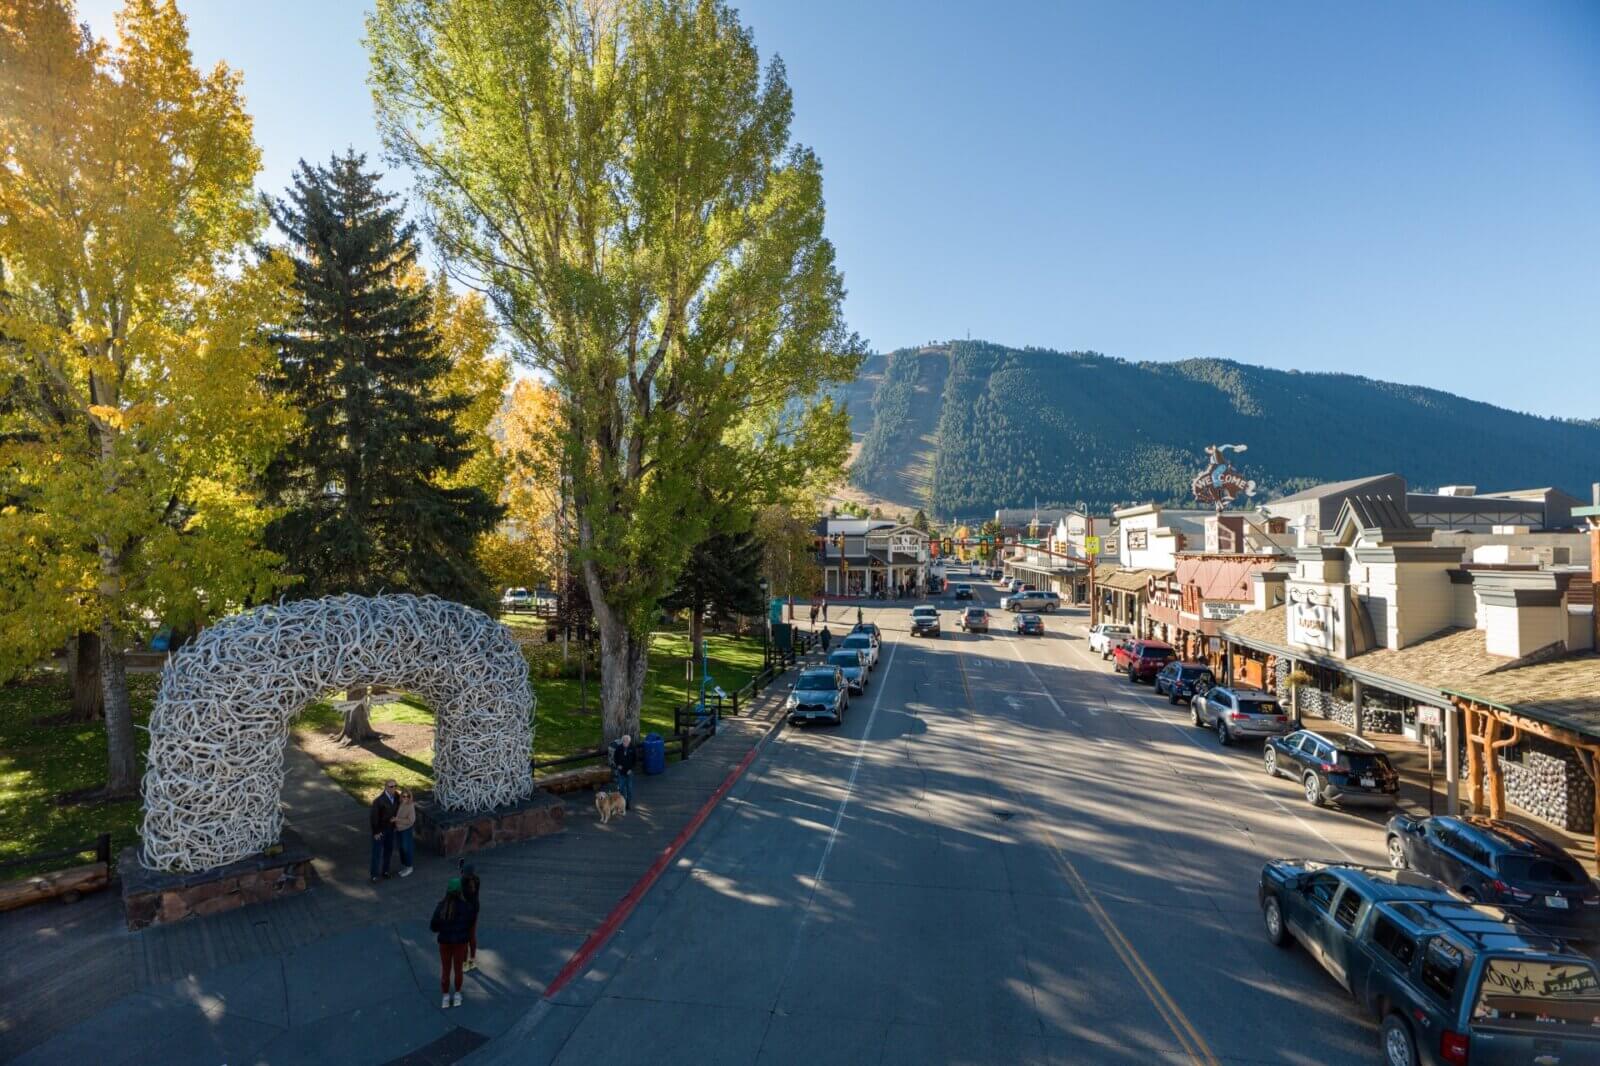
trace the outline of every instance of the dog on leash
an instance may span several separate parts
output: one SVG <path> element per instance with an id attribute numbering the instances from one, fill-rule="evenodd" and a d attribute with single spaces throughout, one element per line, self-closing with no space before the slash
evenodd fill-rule
<path id="1" fill-rule="evenodd" d="M 618 817 L 624 816 L 626 812 L 626 802 L 620 792 L 610 791 L 597 791 L 595 797 L 595 805 L 603 824 L 608 822 L 613 816 Z"/>

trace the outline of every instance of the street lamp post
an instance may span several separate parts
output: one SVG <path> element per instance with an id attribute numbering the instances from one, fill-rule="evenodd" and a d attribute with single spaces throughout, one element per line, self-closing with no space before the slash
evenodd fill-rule
<path id="1" fill-rule="evenodd" d="M 767 669 L 771 667 L 770 644 L 771 625 L 770 620 L 770 606 L 768 594 L 769 583 L 766 577 L 761 577 L 758 584 L 761 592 L 763 627 L 763 668 Z"/>

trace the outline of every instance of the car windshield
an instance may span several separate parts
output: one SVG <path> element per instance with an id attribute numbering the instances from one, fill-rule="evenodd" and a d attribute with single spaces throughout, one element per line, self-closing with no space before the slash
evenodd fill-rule
<path id="1" fill-rule="evenodd" d="M 1141 657 L 1148 658 L 1169 658 L 1173 655 L 1173 651 L 1169 648 L 1155 648 L 1146 646 L 1141 649 L 1140 653 Z"/>
<path id="2" fill-rule="evenodd" d="M 802 675 L 795 687 L 799 690 L 826 691 L 837 690 L 836 677 L 831 672 L 825 673 L 815 673 Z"/>
<path id="3" fill-rule="evenodd" d="M 930 606 L 920 606 L 912 609 L 912 617 L 937 616 L 937 608 Z"/>
<path id="4" fill-rule="evenodd" d="M 1600 977 L 1591 963 L 1578 960 L 1549 961 L 1499 958 L 1491 958 L 1487 963 L 1472 1014 L 1473 1024 L 1544 1030 L 1567 1025 L 1600 1026 Z"/>
<path id="5" fill-rule="evenodd" d="M 980 618 L 984 617 L 985 613 L 981 608 L 969 608 L 966 612 L 966 617 L 971 618 Z"/>
<path id="6" fill-rule="evenodd" d="M 1283 710 L 1276 700 L 1266 699 L 1256 699 L 1241 697 L 1237 700 L 1240 712 L 1251 714 L 1268 715 L 1283 715 Z"/>
<path id="7" fill-rule="evenodd" d="M 1187 681 L 1191 681 L 1207 675 L 1210 672 L 1201 668 L 1184 668 L 1179 671 L 1181 679 Z"/>
<path id="8" fill-rule="evenodd" d="M 860 663 L 858 653 L 853 651 L 840 651 L 831 653 L 826 661 L 830 664 L 848 668 L 860 668 Z"/>
<path id="9" fill-rule="evenodd" d="M 1038 623 L 1042 620 L 1037 615 L 1029 614 L 1020 615 L 1020 620 L 1025 623 Z"/>
<path id="10" fill-rule="evenodd" d="M 970 591 L 970 585 L 962 583 L 955 585 L 956 591 Z"/>
<path id="11" fill-rule="evenodd" d="M 1562 862 L 1542 857 L 1523 855 L 1499 855 L 1495 861 L 1496 870 L 1504 878 L 1510 881 L 1560 885 L 1576 885 L 1585 883 L 1587 879 L 1581 870 Z"/>
<path id="12" fill-rule="evenodd" d="M 871 644 L 871 637 L 865 634 L 858 634 L 846 638 L 842 643 L 842 647 L 847 648 L 870 648 Z"/>

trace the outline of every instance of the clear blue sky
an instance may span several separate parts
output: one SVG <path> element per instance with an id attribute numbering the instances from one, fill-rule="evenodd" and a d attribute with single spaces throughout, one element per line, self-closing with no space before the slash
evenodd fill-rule
<path id="1" fill-rule="evenodd" d="M 1289 3 L 963 3 L 928 0 L 753 0 L 739 5 L 764 55 L 781 54 L 796 94 L 796 138 L 818 150 L 825 166 L 830 229 L 847 282 L 849 322 L 879 349 L 963 336 L 1160 360 L 1209 355 L 1286 368 L 1344 371 L 1436 387 L 1540 414 L 1600 418 L 1600 3 Z M 265 155 L 264 187 L 280 191 L 298 157 L 322 158 L 349 144 L 378 156 L 367 89 L 359 0 L 184 0 L 197 59 L 240 67 Z M 85 0 L 79 7 L 97 31 L 108 31 L 114 0 Z"/>

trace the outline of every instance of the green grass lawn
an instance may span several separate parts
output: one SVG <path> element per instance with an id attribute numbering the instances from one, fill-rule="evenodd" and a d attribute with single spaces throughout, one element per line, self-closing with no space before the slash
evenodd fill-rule
<path id="1" fill-rule="evenodd" d="M 70 710 L 70 690 L 64 676 L 42 672 L 30 678 L 0 686 L 0 861 L 90 843 L 101 832 L 111 832 L 113 854 L 136 840 L 141 811 L 139 801 L 60 804 L 56 797 L 104 784 L 106 769 L 106 746 L 104 722 L 56 724 L 50 721 Z M 128 680 L 136 727 L 146 725 L 158 678 L 150 675 L 131 675 Z M 88 857 L 0 870 L 1 881 L 89 861 Z M 142 766 L 149 735 L 141 728 L 134 729 Z"/>
<path id="2" fill-rule="evenodd" d="M 540 760 L 562 757 L 599 746 L 601 739 L 598 677 L 590 677 L 585 694 L 578 679 L 536 679 L 533 683 L 538 702 L 535 737 L 535 757 Z M 432 786 L 431 750 L 409 752 L 371 752 L 342 749 L 334 759 L 321 759 L 324 771 L 349 794 L 366 802 L 389 776 L 405 787 L 426 789 Z M 657 732 L 669 737 L 674 730 L 674 709 L 684 702 L 683 660 L 688 655 L 688 639 L 685 633 L 659 632 L 652 635 L 651 658 L 641 712 L 641 733 Z M 707 638 L 713 681 L 730 693 L 746 684 L 761 668 L 762 655 L 760 638 L 712 635 Z M 404 702 L 374 706 L 371 720 L 381 733 L 386 723 L 433 724 L 433 714 L 424 704 L 409 695 Z M 318 703 L 304 711 L 293 726 L 297 734 L 336 734 L 342 719 L 328 703 Z"/>

